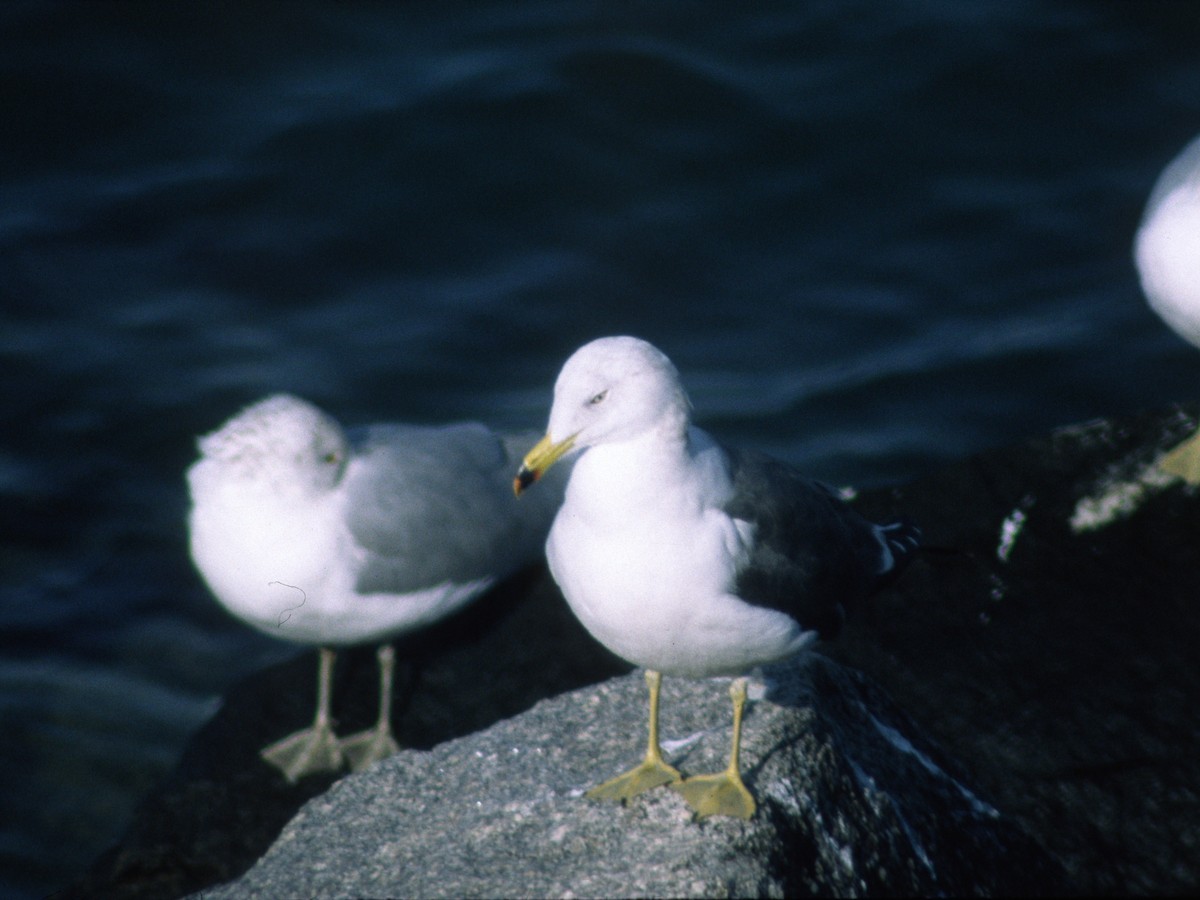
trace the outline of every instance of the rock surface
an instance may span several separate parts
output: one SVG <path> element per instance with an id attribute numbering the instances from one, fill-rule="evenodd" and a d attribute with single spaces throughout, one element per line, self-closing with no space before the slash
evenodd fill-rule
<path id="1" fill-rule="evenodd" d="M 544 575 L 531 575 L 420 644 L 428 659 L 396 708 L 402 742 L 416 749 L 339 784 L 304 809 L 269 855 L 294 867 L 321 854 L 326 834 L 352 863 L 348 878 L 395 877 L 388 862 L 427 842 L 421 877 L 406 893 L 437 893 L 451 861 L 479 873 L 505 871 L 522 894 L 535 894 L 540 870 L 567 867 L 580 878 L 559 893 L 598 891 L 612 873 L 582 865 L 603 855 L 627 877 L 639 855 L 662 854 L 644 893 L 1059 891 L 1056 870 L 1010 826 L 1015 822 L 1066 869 L 1065 889 L 1075 893 L 1195 894 L 1200 888 L 1200 641 L 1200 497 L 1155 475 L 1151 462 L 1195 426 L 1193 411 L 1173 410 L 1126 421 L 1094 423 L 979 456 L 900 489 L 865 493 L 854 502 L 880 518 L 902 508 L 923 526 L 930 549 L 896 585 L 851 615 L 844 637 L 821 651 L 869 680 L 821 663 L 803 665 L 790 691 L 751 706 L 744 760 L 763 809 L 754 821 L 691 823 L 679 798 L 660 790 L 616 810 L 583 800 L 576 791 L 635 762 L 644 738 L 645 698 L 637 675 L 539 705 L 527 717 L 503 721 L 545 698 L 626 671 L 581 631 Z M 245 682 L 191 746 L 176 776 L 147 802 L 126 839 L 65 895 L 172 897 L 237 877 L 261 856 L 302 803 L 330 786 L 316 778 L 291 789 L 256 759 L 256 749 L 310 716 L 314 662 L 309 655 Z M 663 714 L 669 736 L 704 735 L 676 752 L 686 772 L 718 767 L 728 738 L 728 703 L 723 687 L 666 679 Z M 487 783 L 470 814 L 493 829 L 463 844 L 453 826 L 440 843 L 426 823 L 447 810 L 433 795 L 447 767 Z M 347 729 L 369 723 L 376 694 L 369 651 L 344 666 L 338 689 Z M 970 827 L 956 831 L 922 817 L 944 800 L 935 783 L 958 796 Z M 622 707 L 621 739 L 580 738 L 609 703 Z M 355 894 L 353 883 L 314 874 L 303 893 Z M 929 874 L 917 846 L 941 868 L 936 886 L 918 880 Z M 239 887 L 272 892 L 259 868 Z M 925 771 L 916 795 L 904 791 L 907 773 Z M 867 860 L 878 859 L 884 874 L 872 881 Z M 515 860 L 493 855 L 504 845 L 517 848 Z M 954 780 L 933 776 L 922 757 Z M 608 849 L 584 848 L 582 834 Z M 1006 873 L 986 868 L 1006 858 Z M 1000 817 L 978 816 L 990 804 Z"/>
<path id="2" fill-rule="evenodd" d="M 696 824 L 681 797 L 663 786 L 622 806 L 584 799 L 584 789 L 634 764 L 642 753 L 646 701 L 644 681 L 637 673 L 544 701 L 523 715 L 427 752 L 405 752 L 346 780 L 304 807 L 261 861 L 242 878 L 225 888 L 205 892 L 205 898 L 264 896 L 747 896 L 924 894 L 983 895 L 1026 893 L 1052 882 L 1054 867 L 1031 840 L 942 769 L 934 752 L 883 695 L 837 664 L 812 656 L 807 662 L 774 672 L 788 680 L 771 688 L 770 700 L 752 704 L 743 744 L 750 788 L 759 795 L 759 813 L 749 822 L 721 818 Z M 730 737 L 728 692 L 720 682 L 665 679 L 662 699 L 663 733 L 669 756 L 686 774 L 721 769 Z"/>
<path id="3" fill-rule="evenodd" d="M 861 498 L 865 512 L 900 506 L 923 525 L 931 552 L 907 573 L 900 589 L 879 595 L 827 652 L 877 681 L 967 771 L 967 781 L 1015 818 L 1066 866 L 1073 892 L 1085 894 L 1196 894 L 1200 887 L 1200 495 L 1157 474 L 1152 462 L 1196 428 L 1195 411 L 1177 409 L 1117 422 L 1103 421 L 1067 428 L 1013 448 L 985 453 L 894 492 Z"/>
<path id="4" fill-rule="evenodd" d="M 311 722 L 315 702 L 316 654 L 309 652 L 246 679 L 230 691 L 217 715 L 191 740 L 175 773 L 143 801 L 121 843 L 101 856 L 88 874 L 55 897 L 176 898 L 231 879 L 246 871 L 267 849 L 305 801 L 326 791 L 337 780 L 333 774 L 307 777 L 294 786 L 259 758 L 258 749 Z M 424 749 L 481 729 L 530 707 L 538 700 L 630 669 L 594 642 L 573 617 L 543 568 L 539 567 L 506 582 L 445 623 L 397 643 L 397 682 L 392 721 L 401 746 Z M 352 733 L 372 725 L 377 711 L 378 679 L 373 649 L 361 648 L 338 654 L 333 702 L 339 733 Z M 563 653 L 547 654 L 546 643 L 564 647 Z"/>

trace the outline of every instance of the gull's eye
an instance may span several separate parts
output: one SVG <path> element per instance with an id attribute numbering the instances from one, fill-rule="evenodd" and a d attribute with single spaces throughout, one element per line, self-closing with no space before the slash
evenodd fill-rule
<path id="1" fill-rule="evenodd" d="M 607 395 L 607 390 L 598 393 L 590 398 L 587 405 L 595 406 L 603 402 Z"/>
<path id="2" fill-rule="evenodd" d="M 340 457 L 338 451 L 330 451 L 323 455 L 323 462 L 331 465 L 337 463 Z"/>

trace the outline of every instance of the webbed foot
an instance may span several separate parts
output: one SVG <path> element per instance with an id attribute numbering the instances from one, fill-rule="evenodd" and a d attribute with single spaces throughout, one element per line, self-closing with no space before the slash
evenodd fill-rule
<path id="1" fill-rule="evenodd" d="M 729 762 L 725 770 L 717 773 L 689 777 L 680 784 L 673 786 L 684 798 L 699 819 L 717 815 L 736 817 L 748 820 L 754 815 L 756 808 L 755 801 L 741 779 L 739 763 L 743 716 L 747 697 L 746 678 L 736 678 L 730 686 L 730 694 L 733 705 L 733 731 Z"/>
<path id="2" fill-rule="evenodd" d="M 341 740 L 341 750 L 348 761 L 352 771 L 359 772 L 384 759 L 398 752 L 400 748 L 386 723 L 383 727 L 377 726 Z"/>
<path id="3" fill-rule="evenodd" d="M 1176 476 L 1193 485 L 1200 484 L 1200 432 L 1197 432 L 1167 453 L 1158 463 L 1160 469 L 1168 474 Z"/>
<path id="4" fill-rule="evenodd" d="M 680 783 L 682 776 L 677 770 L 659 758 L 648 756 L 638 766 L 587 791 L 585 796 L 594 800 L 603 800 L 624 801 L 661 785 Z"/>
<path id="5" fill-rule="evenodd" d="M 748 820 L 754 815 L 756 808 L 755 801 L 736 771 L 727 771 L 690 777 L 677 784 L 673 784 L 672 788 L 681 794 L 699 819 L 717 815 L 735 817 Z"/>
<path id="6" fill-rule="evenodd" d="M 306 775 L 328 771 L 339 771 L 345 762 L 339 742 L 331 727 L 319 724 L 295 733 L 263 749 L 260 754 L 264 760 L 280 771 L 289 782 L 294 783 Z"/>

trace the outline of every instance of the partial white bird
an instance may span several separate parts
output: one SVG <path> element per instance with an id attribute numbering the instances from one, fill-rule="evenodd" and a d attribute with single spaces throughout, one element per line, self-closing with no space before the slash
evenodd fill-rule
<path id="1" fill-rule="evenodd" d="M 654 346 L 634 337 L 610 337 L 588 343 L 569 357 L 557 379 L 547 434 L 526 456 L 513 486 L 519 495 L 560 458 L 576 453 L 565 496 L 545 546 L 550 569 L 573 612 L 596 639 L 622 658 L 646 669 L 650 696 L 649 742 L 642 764 L 588 792 L 591 798 L 623 800 L 661 784 L 675 785 L 698 815 L 752 816 L 756 805 L 742 781 L 738 762 L 746 686 L 744 677 L 733 681 L 734 723 L 729 766 L 722 772 L 685 778 L 663 759 L 658 737 L 658 699 L 661 674 L 691 676 L 741 675 L 754 666 L 785 659 L 838 629 L 846 607 L 897 575 L 916 552 L 920 532 L 907 521 L 875 526 L 826 488 L 767 456 L 725 448 L 690 422 L 690 405 L 674 365 Z"/>
<path id="2" fill-rule="evenodd" d="M 1184 339 L 1200 348 L 1200 140 L 1198 136 L 1162 172 L 1151 193 L 1135 239 L 1134 254 L 1143 290 L 1151 308 Z M 1200 485 L 1200 431 L 1175 448 L 1160 463 L 1163 470 Z"/>
<path id="3" fill-rule="evenodd" d="M 320 647 L 317 710 L 313 725 L 261 751 L 264 758 L 293 781 L 310 772 L 340 769 L 346 759 L 356 771 L 396 751 L 389 718 L 394 659 L 389 640 L 445 618 L 518 569 L 536 562 L 561 495 L 561 484 L 541 502 L 527 507 L 513 501 L 509 488 L 511 472 L 530 436 L 499 436 L 477 422 L 443 426 L 375 425 L 347 434 L 335 420 L 303 399 L 280 393 L 248 407 L 198 442 L 200 457 L 186 472 L 192 501 L 189 519 L 191 557 L 218 601 L 236 617 L 272 637 Z M 379 643 L 380 709 L 376 727 L 338 741 L 330 714 L 330 687 L 335 647 Z"/>

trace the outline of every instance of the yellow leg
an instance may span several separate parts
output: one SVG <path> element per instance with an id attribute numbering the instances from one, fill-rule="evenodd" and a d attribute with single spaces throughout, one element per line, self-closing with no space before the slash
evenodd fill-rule
<path id="1" fill-rule="evenodd" d="M 1165 472 L 1183 479 L 1193 485 L 1200 484 L 1200 432 L 1197 432 L 1178 445 L 1159 461 L 1159 467 Z"/>
<path id="2" fill-rule="evenodd" d="M 295 733 L 262 750 L 260 754 L 264 760 L 279 770 L 293 784 L 305 775 L 323 771 L 337 771 L 343 766 L 343 758 L 337 738 L 333 731 L 330 712 L 332 671 L 336 653 L 333 649 L 321 648 L 319 654 L 317 711 L 312 727 Z"/>
<path id="3" fill-rule="evenodd" d="M 663 760 L 659 741 L 658 714 L 661 674 L 647 669 L 645 676 L 649 692 L 649 736 L 646 754 L 642 762 L 631 770 L 589 790 L 585 795 L 590 799 L 623 801 L 655 787 L 680 782 L 681 774 Z"/>
<path id="4" fill-rule="evenodd" d="M 377 658 L 380 681 L 380 702 L 377 723 L 373 728 L 345 738 L 341 741 L 341 749 L 347 758 L 353 771 L 358 772 L 399 751 L 399 746 L 394 737 L 390 725 L 394 672 L 394 647 L 386 644 L 378 648 Z"/>
<path id="5" fill-rule="evenodd" d="M 715 815 L 731 816 L 749 820 L 753 816 L 756 808 L 755 801 L 741 779 L 739 763 L 742 721 L 747 694 L 745 678 L 738 678 L 731 684 L 730 693 L 733 704 L 733 732 L 730 756 L 727 768 L 721 772 L 690 777 L 673 787 L 682 794 L 699 819 Z"/>

